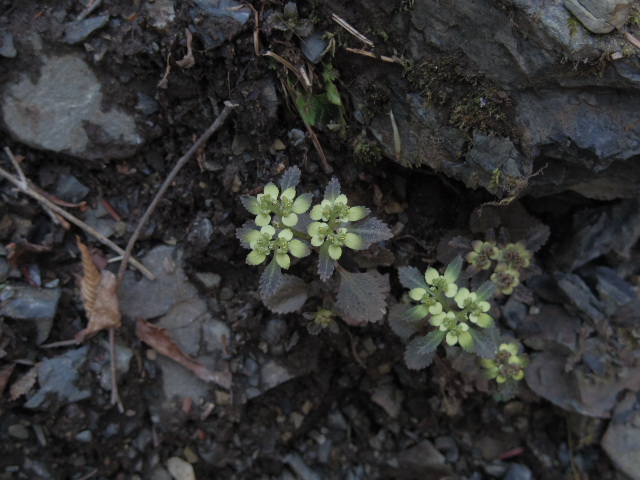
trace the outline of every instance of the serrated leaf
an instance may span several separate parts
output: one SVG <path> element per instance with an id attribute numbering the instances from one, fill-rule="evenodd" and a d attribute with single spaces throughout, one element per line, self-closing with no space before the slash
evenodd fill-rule
<path id="1" fill-rule="evenodd" d="M 330 242 L 325 242 L 322 246 L 319 252 L 318 269 L 318 274 L 321 280 L 324 281 L 328 280 L 333 274 L 335 266 L 336 261 L 331 258 L 329 254 Z"/>
<path id="2" fill-rule="evenodd" d="M 406 288 L 410 290 L 416 288 L 422 288 L 429 292 L 429 286 L 426 282 L 424 277 L 424 273 L 415 267 L 407 266 L 398 268 L 399 282 Z"/>
<path id="3" fill-rule="evenodd" d="M 361 269 L 367 269 L 376 268 L 382 266 L 391 266 L 395 260 L 395 255 L 387 248 L 378 245 L 374 245 L 367 249 L 368 250 L 354 252 L 353 257 Z"/>
<path id="4" fill-rule="evenodd" d="M 425 336 L 415 338 L 407 345 L 404 356 L 405 362 L 408 368 L 411 369 L 418 370 L 429 366 L 433 360 L 437 347 L 439 346 L 446 334 L 446 332 L 438 330 L 434 330 Z"/>
<path id="5" fill-rule="evenodd" d="M 530 252 L 535 252 L 541 248 L 547 241 L 550 235 L 550 230 L 548 226 L 543 224 L 540 224 L 530 229 L 527 233 L 525 241 L 526 247 Z"/>
<path id="6" fill-rule="evenodd" d="M 494 294 L 497 289 L 497 287 L 494 283 L 490 281 L 485 281 L 476 291 L 476 296 L 477 301 L 484 301 L 491 298 Z"/>
<path id="7" fill-rule="evenodd" d="M 247 195 L 240 196 L 240 199 L 242 204 L 248 212 L 254 215 L 258 215 L 260 213 L 260 209 L 259 204 L 256 197 L 251 196 Z"/>
<path id="8" fill-rule="evenodd" d="M 283 273 L 281 282 L 275 292 L 264 301 L 265 306 L 273 312 L 282 314 L 294 312 L 302 308 L 308 297 L 308 286 L 301 278 Z"/>
<path id="9" fill-rule="evenodd" d="M 341 106 L 342 104 L 341 98 L 336 86 L 333 82 L 327 82 L 326 87 L 326 92 L 328 100 L 334 105 Z"/>
<path id="10" fill-rule="evenodd" d="M 293 166 L 286 169 L 283 174 L 279 182 L 280 188 L 282 192 L 292 187 L 296 187 L 300 180 L 301 172 L 298 166 Z"/>
<path id="11" fill-rule="evenodd" d="M 334 202 L 341 192 L 341 187 L 339 182 L 337 178 L 333 177 L 327 186 L 325 190 L 324 199 Z"/>
<path id="12" fill-rule="evenodd" d="M 274 257 L 261 275 L 259 287 L 259 291 L 262 298 L 265 303 L 269 297 L 273 295 L 277 290 L 282 280 L 283 276 L 281 268 Z"/>
<path id="13" fill-rule="evenodd" d="M 361 237 L 365 245 L 363 248 L 368 248 L 370 245 L 387 240 L 394 236 L 388 226 L 383 222 L 375 217 L 368 217 L 368 218 L 347 226 L 346 228 L 349 233 L 353 233 Z"/>
<path id="14" fill-rule="evenodd" d="M 236 229 L 236 237 L 240 242 L 243 248 L 249 249 L 250 247 L 249 245 L 244 239 L 249 232 L 255 230 L 259 230 L 254 221 L 248 221 L 241 227 Z"/>
<path id="15" fill-rule="evenodd" d="M 495 358 L 497 346 L 493 336 L 495 335 L 471 328 L 467 331 L 471 336 L 473 340 L 473 352 L 482 358 L 489 359 Z M 498 330 L 494 328 L 489 330 Z"/>
<path id="16" fill-rule="evenodd" d="M 417 331 L 414 325 L 406 322 L 403 318 L 406 312 L 411 306 L 404 304 L 396 304 L 390 308 L 388 316 L 388 322 L 391 329 L 397 336 L 404 340 L 408 340 Z"/>
<path id="17" fill-rule="evenodd" d="M 342 317 L 350 324 L 356 324 L 367 322 L 376 322 L 382 319 L 386 313 L 386 296 L 383 287 L 380 282 L 380 278 L 372 272 L 358 273 L 353 273 L 340 269 L 339 271 L 341 279 L 340 287 L 336 298 L 337 300 L 335 305 Z"/>

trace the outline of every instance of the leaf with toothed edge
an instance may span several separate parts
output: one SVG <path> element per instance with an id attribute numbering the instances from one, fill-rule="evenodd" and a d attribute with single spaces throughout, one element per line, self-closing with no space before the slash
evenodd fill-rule
<path id="1" fill-rule="evenodd" d="M 348 272 L 343 269 L 339 269 L 339 273 L 341 278 L 340 287 L 336 298 L 337 300 L 335 305 L 338 311 L 347 323 L 355 325 L 365 322 L 373 323 L 382 319 L 386 313 L 386 305 L 385 294 L 378 277 L 373 272 L 357 273 Z"/>
<path id="2" fill-rule="evenodd" d="M 300 181 L 301 171 L 297 166 L 293 166 L 287 169 L 286 169 L 281 178 L 279 184 L 282 192 L 292 187 L 296 187 Z"/>
<path id="3" fill-rule="evenodd" d="M 437 348 L 440 344 L 447 333 L 439 330 L 434 330 L 425 336 L 421 336 L 413 339 L 406 347 L 404 358 L 406 364 L 409 369 L 418 370 L 429 366 L 432 362 Z"/>
<path id="4" fill-rule="evenodd" d="M 258 215 L 260 212 L 260 207 L 257 198 L 247 195 L 243 195 L 240 199 L 242 204 L 248 212 L 254 215 Z"/>
<path id="5" fill-rule="evenodd" d="M 363 248 L 367 248 L 373 244 L 387 240 L 394 236 L 388 226 L 383 222 L 375 217 L 370 217 L 349 225 L 346 227 L 348 232 L 356 234 L 363 240 L 364 244 Z"/>
<path id="6" fill-rule="evenodd" d="M 296 276 L 283 274 L 282 279 L 275 292 L 264 301 L 265 305 L 273 312 L 283 314 L 294 312 L 302 308 L 308 297 L 308 286 L 303 280 Z"/>
<path id="7" fill-rule="evenodd" d="M 274 255 L 274 257 L 261 275 L 259 287 L 260 294 L 264 302 L 276 292 L 282 281 L 283 277 L 280 266 L 278 264 Z"/>
<path id="8" fill-rule="evenodd" d="M 236 229 L 236 238 L 240 241 L 243 248 L 250 248 L 249 244 L 245 240 L 247 234 L 255 230 L 259 230 L 259 227 L 256 226 L 255 222 L 252 220 L 244 223 L 242 227 Z"/>
<path id="9" fill-rule="evenodd" d="M 411 336 L 417 332 L 415 325 L 408 323 L 404 320 L 405 313 L 411 306 L 400 303 L 395 305 L 390 308 L 388 316 L 388 323 L 393 332 L 399 337 L 404 340 L 408 340 Z"/>
<path id="10" fill-rule="evenodd" d="M 482 358 L 489 359 L 494 359 L 498 347 L 494 339 L 495 335 L 471 328 L 467 331 L 470 333 L 473 340 L 473 352 Z M 498 330 L 494 328 L 493 330 Z"/>
<path id="11" fill-rule="evenodd" d="M 327 186 L 325 190 L 324 199 L 329 201 L 334 202 L 341 193 L 341 187 L 339 182 L 337 178 L 333 177 Z"/>
<path id="12" fill-rule="evenodd" d="M 406 288 L 410 290 L 417 288 L 422 288 L 429 292 L 429 286 L 426 282 L 424 277 L 424 273 L 420 272 L 416 267 L 407 266 L 399 268 L 398 273 L 400 283 Z"/>
<path id="13" fill-rule="evenodd" d="M 332 275 L 334 271 L 336 261 L 330 257 L 329 253 L 329 249 L 330 243 L 326 241 L 322 246 L 319 252 L 318 269 L 318 274 L 321 280 L 324 281 L 328 280 Z"/>

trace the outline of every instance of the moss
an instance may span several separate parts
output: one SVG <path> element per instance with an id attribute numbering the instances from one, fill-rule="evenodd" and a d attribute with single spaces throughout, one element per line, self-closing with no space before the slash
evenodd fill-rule
<path id="1" fill-rule="evenodd" d="M 454 55 L 441 55 L 432 59 L 428 59 L 415 63 L 407 63 L 404 74 L 414 88 L 418 90 L 424 100 L 428 104 L 446 108 L 449 114 L 448 123 L 466 132 L 478 130 L 491 135 L 508 136 L 512 135 L 512 102 L 509 96 L 480 73 L 465 66 L 462 58 Z"/>
<path id="2" fill-rule="evenodd" d="M 382 159 L 383 153 L 379 144 L 374 140 L 369 139 L 365 130 L 362 130 L 360 134 L 356 137 L 352 143 L 354 161 L 365 164 L 376 163 Z"/>
<path id="3" fill-rule="evenodd" d="M 573 15 L 573 14 L 569 12 L 567 18 L 567 23 L 571 37 L 573 37 L 582 29 L 582 25 L 578 18 Z"/>

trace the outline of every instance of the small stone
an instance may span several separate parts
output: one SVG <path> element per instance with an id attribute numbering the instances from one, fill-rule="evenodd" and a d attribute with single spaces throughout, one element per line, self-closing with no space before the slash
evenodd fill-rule
<path id="1" fill-rule="evenodd" d="M 109 22 L 110 16 L 108 15 L 101 15 L 99 16 L 87 18 L 83 20 L 71 22 L 65 24 L 65 42 L 72 45 L 81 43 L 95 31 L 105 26 Z"/>
<path id="2" fill-rule="evenodd" d="M 7 431 L 10 436 L 19 440 L 27 440 L 29 437 L 29 433 L 27 429 L 24 425 L 20 424 L 13 424 L 8 427 Z"/>
<path id="3" fill-rule="evenodd" d="M 184 460 L 178 457 L 172 457 L 167 460 L 167 468 L 174 480 L 196 480 L 195 472 L 192 465 Z"/>
<path id="4" fill-rule="evenodd" d="M 511 463 L 503 479 L 504 480 L 532 480 L 533 476 L 531 471 L 526 465 L 515 463 Z"/>
<path id="5" fill-rule="evenodd" d="M 165 34 L 175 19 L 175 12 L 173 0 L 157 0 L 153 2 L 147 2 L 145 5 L 150 23 L 152 27 L 164 33 Z"/>
<path id="6" fill-rule="evenodd" d="M 305 416 L 298 412 L 292 412 L 290 416 L 290 418 L 293 424 L 295 429 L 298 430 L 302 424 L 304 420 Z"/>
<path id="7" fill-rule="evenodd" d="M 90 191 L 89 187 L 81 183 L 75 176 L 67 174 L 62 174 L 59 178 L 55 188 L 54 193 L 57 197 L 65 201 L 73 203 L 78 203 L 84 199 Z"/>
<path id="8" fill-rule="evenodd" d="M 75 436 L 75 440 L 84 443 L 89 443 L 93 440 L 93 436 L 91 431 L 89 430 L 84 430 L 79 433 Z"/>
<path id="9" fill-rule="evenodd" d="M 57 309 L 58 304 L 61 294 L 61 288 L 51 289 L 39 289 L 29 286 L 6 287 L 4 293 L 12 293 L 11 297 L 6 299 L 0 307 L 0 316 L 8 317 L 16 320 L 25 320 L 34 321 L 37 329 L 36 340 L 37 344 L 40 344 L 48 338 Z"/>
<path id="10" fill-rule="evenodd" d="M 0 37 L 1 41 L 0 46 L 0 56 L 7 58 L 15 58 L 17 55 L 17 51 L 15 48 L 12 35 L 7 32 L 0 31 Z"/>
<path id="11" fill-rule="evenodd" d="M 203 272 L 196 272 L 195 276 L 202 284 L 205 288 L 210 289 L 214 289 L 219 287 L 223 278 L 217 273 Z"/>
<path id="12" fill-rule="evenodd" d="M 380 386 L 375 389 L 371 397 L 372 401 L 382 407 L 391 418 L 397 418 L 402 408 L 402 402 L 404 398 L 404 394 L 398 389 L 389 384 Z"/>
<path id="13" fill-rule="evenodd" d="M 300 47 L 302 52 L 307 58 L 311 62 L 315 64 L 321 60 L 329 44 L 329 42 L 323 38 L 324 36 L 324 32 L 318 31 L 314 31 L 310 36 L 301 39 Z"/>

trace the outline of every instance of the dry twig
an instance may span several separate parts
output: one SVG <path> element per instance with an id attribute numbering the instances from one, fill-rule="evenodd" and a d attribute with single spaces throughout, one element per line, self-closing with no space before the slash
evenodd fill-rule
<path id="1" fill-rule="evenodd" d="M 32 188 L 28 180 L 17 163 L 9 148 L 5 147 L 5 152 L 16 168 L 20 178 L 17 178 L 5 170 L 0 167 L 0 175 L 13 184 L 23 193 L 37 200 L 43 207 L 54 212 L 83 230 L 106 246 L 110 248 L 120 255 L 124 255 L 125 251 L 103 235 L 71 214 L 59 207 Z M 132 258 L 131 263 L 137 268 L 150 280 L 154 280 L 155 276 L 143 265 L 138 261 Z"/>
<path id="2" fill-rule="evenodd" d="M 156 195 L 139 221 L 125 249 L 117 278 L 119 283 L 121 283 L 133 250 L 135 243 L 145 227 L 149 219 L 165 193 L 179 172 L 189 160 L 224 123 L 226 119 L 231 112 L 237 105 L 227 101 L 223 110 L 217 118 L 194 145 L 180 158 L 175 166 L 161 186 Z"/>
<path id="3" fill-rule="evenodd" d="M 102 2 L 102 0 L 94 0 L 77 16 L 76 21 L 80 21 L 84 19 L 99 7 Z"/>

